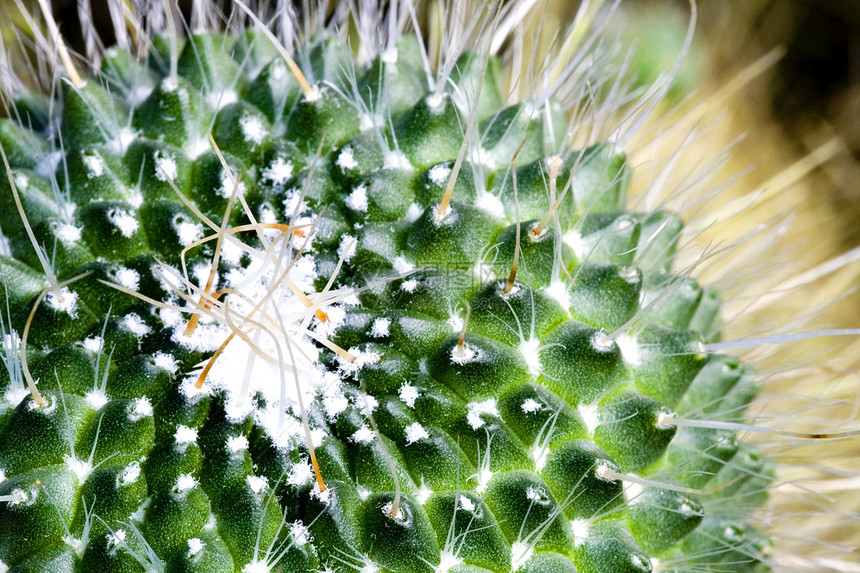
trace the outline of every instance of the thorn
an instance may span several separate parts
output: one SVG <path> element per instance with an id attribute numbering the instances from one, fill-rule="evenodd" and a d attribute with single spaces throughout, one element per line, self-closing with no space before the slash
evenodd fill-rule
<path id="1" fill-rule="evenodd" d="M 466 315 L 464 319 L 462 328 L 457 342 L 459 356 L 463 357 L 465 353 L 465 349 L 464 342 L 471 311 L 471 307 L 467 300 L 466 305 Z"/>
<path id="2" fill-rule="evenodd" d="M 515 248 L 512 266 L 507 282 L 503 291 L 504 295 L 510 293 L 513 287 L 518 269 L 518 261 L 521 249 L 520 244 L 521 232 L 519 208 L 518 193 L 518 188 L 515 162 L 526 141 L 525 137 L 520 143 L 510 162 L 516 215 L 516 233 Z"/>
<path id="3" fill-rule="evenodd" d="M 244 173 L 240 172 L 236 180 L 222 220 L 222 224 L 219 231 L 212 263 L 206 285 L 201 295 L 200 299 L 203 304 L 203 308 L 208 310 L 210 307 L 208 300 L 204 302 L 204 296 L 210 292 L 217 274 L 217 269 L 220 258 L 223 241 L 227 229 L 227 225 L 237 193 Z M 195 330 L 199 320 L 199 313 L 194 313 L 190 318 L 187 326 L 184 332 L 184 336 L 191 336 Z M 212 136 L 210 131 L 210 141 Z"/>
<path id="4" fill-rule="evenodd" d="M 37 406 L 41 408 L 49 404 L 38 390 L 29 370 L 26 350 L 29 332 L 35 315 L 43 299 L 50 291 L 55 290 L 59 294 L 59 289 L 91 274 L 94 271 L 88 271 L 72 278 L 42 290 L 38 296 L 25 324 L 21 340 L 20 351 L 22 369 L 28 385 L 31 395 Z"/>
<path id="5" fill-rule="evenodd" d="M 28 236 L 38 258 L 52 290 L 56 291 L 58 297 L 62 300 L 60 293 L 60 286 L 57 281 L 57 278 L 45 254 L 40 247 L 24 210 L 12 169 L 9 163 L 4 147 L 0 144 L 0 156 L 3 162 L 16 206 Z"/>
<path id="6" fill-rule="evenodd" d="M 320 98 L 319 91 L 314 87 L 312 87 L 297 64 L 277 38 L 259 18 L 253 13 L 249 7 L 240 0 L 233 0 L 249 17 L 260 29 L 267 37 L 282 57 L 293 75 L 298 82 L 304 94 L 307 101 L 314 101 Z"/>
<path id="7" fill-rule="evenodd" d="M 76 69 L 60 33 L 47 0 L 37 0 L 41 11 L 46 21 L 47 26 L 56 46 L 59 57 L 74 87 L 79 88 L 85 83 L 78 73 Z"/>
<path id="8" fill-rule="evenodd" d="M 554 202 L 543 218 L 531 231 L 531 238 L 534 240 L 541 237 L 550 219 L 554 214 L 572 185 L 572 175 L 561 194 Z M 555 197 L 557 189 L 557 181 L 559 170 L 563 166 L 563 162 L 560 156 L 556 155 L 547 158 L 547 163 L 549 167 L 549 175 L 550 197 Z"/>

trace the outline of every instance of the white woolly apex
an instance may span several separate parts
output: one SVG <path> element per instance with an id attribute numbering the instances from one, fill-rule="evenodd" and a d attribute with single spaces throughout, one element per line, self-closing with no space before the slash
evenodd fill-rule
<path id="1" fill-rule="evenodd" d="M 235 179 L 232 173 L 222 167 L 219 174 L 220 182 L 221 182 L 220 186 L 215 192 L 224 199 L 229 199 L 234 192 L 234 188 L 237 196 L 244 196 L 247 190 L 247 188 L 244 181 L 239 181 L 237 186 L 237 179 Z M 228 241 L 222 244 L 222 249 L 226 248 L 230 246 L 235 248 L 236 244 L 231 241 Z"/>
<path id="2" fill-rule="evenodd" d="M 48 406 L 41 406 L 34 400 L 29 400 L 27 404 L 28 411 L 34 411 L 46 416 L 50 415 L 57 409 L 58 401 L 51 394 L 44 397 L 48 402 Z"/>
<path id="3" fill-rule="evenodd" d="M 595 332 L 591 339 L 591 344 L 593 348 L 599 352 L 608 352 L 617 347 L 616 342 L 603 331 L 601 330 Z"/>
<path id="4" fill-rule="evenodd" d="M 494 474 L 493 472 L 485 468 L 481 468 L 474 476 L 476 483 L 475 492 L 479 494 L 483 494 L 487 487 Z"/>
<path id="5" fill-rule="evenodd" d="M 566 287 L 565 283 L 558 279 L 553 279 L 550 285 L 542 289 L 544 293 L 559 303 L 562 308 L 566 311 L 569 311 L 570 304 L 567 287 Z"/>
<path id="6" fill-rule="evenodd" d="M 229 437 L 226 444 L 228 451 L 232 454 L 236 454 L 247 450 L 249 446 L 249 443 L 246 437 L 242 435 L 238 436 L 233 436 Z"/>
<path id="7" fill-rule="evenodd" d="M 55 290 L 50 290 L 45 298 L 45 303 L 52 309 L 58 312 L 62 312 L 67 314 L 72 318 L 77 318 L 78 314 L 78 308 L 77 304 L 78 298 L 78 293 L 68 290 L 70 289 L 66 286 L 60 288 L 60 297 Z"/>
<path id="8" fill-rule="evenodd" d="M 173 216 L 172 225 L 177 234 L 180 244 L 185 248 L 203 236 L 203 229 L 202 225 L 188 221 L 185 216 L 181 214 Z"/>
<path id="9" fill-rule="evenodd" d="M 392 264 L 395 271 L 399 273 L 406 273 L 411 271 L 415 269 L 415 265 L 408 261 L 403 255 L 395 257 L 395 258 Z"/>
<path id="10" fill-rule="evenodd" d="M 175 485 L 173 489 L 174 493 L 183 494 L 196 487 L 198 483 L 190 473 L 188 474 L 183 474 L 179 476 Z"/>
<path id="11" fill-rule="evenodd" d="M 581 545 L 588 537 L 590 528 L 592 524 L 589 520 L 579 519 L 571 520 L 571 527 L 574 537 L 574 545 L 577 546 Z"/>
<path id="12" fill-rule="evenodd" d="M 580 404 L 577 409 L 585 424 L 589 437 L 593 435 L 594 431 L 600 423 L 598 413 L 598 406 L 596 402 L 592 404 Z"/>
<path id="13" fill-rule="evenodd" d="M 461 349 L 459 345 L 453 346 L 451 350 L 451 361 L 456 364 L 464 364 L 473 361 L 476 357 L 480 357 L 482 353 L 479 349 L 472 349 L 469 345 L 464 343 Z"/>
<path id="14" fill-rule="evenodd" d="M 435 492 L 427 486 L 422 479 L 421 485 L 414 495 L 419 504 L 424 505 L 432 495 Z"/>
<path id="15" fill-rule="evenodd" d="M 539 340 L 535 338 L 528 341 L 521 342 L 518 348 L 519 351 L 525 360 L 531 374 L 535 376 L 539 376 L 541 367 L 540 358 L 540 352 L 539 348 L 540 344 Z"/>
<path id="16" fill-rule="evenodd" d="M 107 211 L 106 215 L 109 222 L 118 229 L 124 238 L 130 238 L 136 233 L 139 228 L 139 223 L 135 216 L 126 209 L 112 208 Z"/>
<path id="17" fill-rule="evenodd" d="M 103 345 L 103 339 L 99 336 L 92 336 L 85 339 L 82 344 L 87 351 L 94 353 L 98 353 L 102 351 Z"/>
<path id="18" fill-rule="evenodd" d="M 356 485 L 356 493 L 359 495 L 360 499 L 365 500 L 372 494 L 371 490 L 360 485 Z"/>
<path id="19" fill-rule="evenodd" d="M 95 389 L 88 391 L 85 396 L 85 400 L 89 406 L 96 410 L 100 409 L 103 406 L 108 402 L 108 398 L 105 392 L 100 389 L 102 388 L 95 388 Z"/>
<path id="20" fill-rule="evenodd" d="M 117 487 L 121 487 L 129 485 L 136 482 L 139 478 L 141 474 L 141 467 L 139 462 L 133 461 L 127 465 L 117 477 L 116 482 Z"/>
<path id="21" fill-rule="evenodd" d="M 542 446 L 537 442 L 529 449 L 529 456 L 533 461 L 535 465 L 535 471 L 540 472 L 545 467 L 549 453 L 549 446 Z"/>
<path id="22" fill-rule="evenodd" d="M 299 462 L 292 465 L 287 478 L 287 483 L 296 486 L 302 486 L 312 481 L 314 477 L 313 469 L 306 459 L 304 459 Z"/>
<path id="23" fill-rule="evenodd" d="M 504 207 L 499 197 L 485 190 L 479 190 L 476 197 L 475 206 L 485 212 L 497 218 L 501 218 L 505 216 Z"/>
<path id="24" fill-rule="evenodd" d="M 628 503 L 633 504 L 640 502 L 640 497 L 644 489 L 641 485 L 633 482 L 625 482 L 624 492 Z"/>
<path id="25" fill-rule="evenodd" d="M 444 163 L 434 165 L 428 172 L 428 176 L 431 181 L 438 186 L 445 186 L 447 183 L 452 171 L 451 167 Z"/>
<path id="26" fill-rule="evenodd" d="M 271 573 L 271 569 L 265 561 L 258 561 L 256 560 L 249 563 L 242 568 L 242 573 Z"/>
<path id="27" fill-rule="evenodd" d="M 141 338 L 147 335 L 151 332 L 151 328 L 146 324 L 140 316 L 135 313 L 129 313 L 123 317 L 122 325 L 134 334 L 137 338 Z"/>
<path id="28" fill-rule="evenodd" d="M 449 573 L 449 571 L 455 567 L 462 565 L 463 560 L 449 550 L 445 549 L 441 551 L 439 565 L 435 566 L 433 573 Z"/>
<path id="29" fill-rule="evenodd" d="M 253 115 L 245 115 L 239 120 L 245 142 L 260 145 L 268 134 L 268 132 L 259 118 Z"/>
<path id="30" fill-rule="evenodd" d="M 198 554 L 204 548 L 206 544 L 201 539 L 197 538 L 192 538 L 187 541 L 188 548 L 187 557 L 191 558 Z"/>
<path id="31" fill-rule="evenodd" d="M 343 234 L 342 239 L 337 252 L 338 256 L 343 258 L 345 262 L 349 262 L 354 255 L 356 250 L 357 242 L 354 237 L 348 234 Z"/>
<path id="32" fill-rule="evenodd" d="M 361 112 L 358 117 L 359 121 L 359 131 L 366 131 L 372 129 L 374 129 L 378 126 L 383 125 L 384 119 L 380 115 L 376 115 L 369 113 L 365 113 Z"/>
<path id="33" fill-rule="evenodd" d="M 389 334 L 389 329 L 392 321 L 388 318 L 381 318 L 376 318 L 372 326 L 371 332 L 371 336 L 379 338 L 388 337 L 390 333 Z"/>
<path id="34" fill-rule="evenodd" d="M 652 569 L 652 564 L 650 559 L 643 559 L 639 554 L 633 553 L 631 556 L 631 561 L 635 567 L 644 573 L 651 573 Z"/>
<path id="35" fill-rule="evenodd" d="M 124 154 L 131 143 L 137 139 L 138 133 L 132 128 L 128 126 L 122 126 L 119 130 L 114 138 L 107 143 L 107 148 L 111 151 L 118 154 Z"/>
<path id="36" fill-rule="evenodd" d="M 530 413 L 542 410 L 542 405 L 532 398 L 528 398 L 522 403 L 521 407 L 524 413 Z"/>
<path id="37" fill-rule="evenodd" d="M 219 110 L 229 105 L 238 101 L 238 95 L 235 90 L 229 88 L 222 91 L 213 91 L 207 94 L 205 98 L 208 104 L 215 109 Z"/>
<path id="38" fill-rule="evenodd" d="M 168 372 L 173 376 L 178 370 L 178 364 L 175 358 L 171 355 L 158 350 L 153 356 L 154 363 L 159 368 Z"/>
<path id="39" fill-rule="evenodd" d="M 349 401 L 346 396 L 340 388 L 336 387 L 337 388 L 330 388 L 324 395 L 322 401 L 326 414 L 331 418 L 344 411 L 349 405 Z"/>
<path id="40" fill-rule="evenodd" d="M 475 513 L 476 506 L 474 502 L 468 497 L 464 495 L 460 495 L 458 498 L 459 508 L 471 513 Z"/>
<path id="41" fill-rule="evenodd" d="M 124 267 L 119 267 L 114 275 L 114 277 L 120 285 L 130 290 L 136 291 L 139 285 L 140 277 L 139 273 L 135 270 Z"/>
<path id="42" fill-rule="evenodd" d="M 575 229 L 571 229 L 563 235 L 563 243 L 570 247 L 579 259 L 583 258 L 583 256 L 587 254 L 588 249 L 584 242 L 582 235 Z"/>
<path id="43" fill-rule="evenodd" d="M 430 95 L 425 98 L 425 102 L 429 108 L 431 112 L 438 115 L 444 111 L 444 102 L 446 98 L 446 94 L 439 92 L 441 93 L 434 93 Z"/>
<path id="44" fill-rule="evenodd" d="M 57 172 L 57 169 L 65 157 L 65 153 L 61 150 L 57 150 L 42 156 L 39 159 L 34 169 L 37 174 L 44 178 L 49 179 Z M 16 173 L 15 177 L 16 185 L 19 189 L 26 189 L 29 184 L 29 180 L 26 175 Z"/>
<path id="45" fill-rule="evenodd" d="M 358 164 L 354 157 L 353 148 L 347 145 L 342 148 L 335 162 L 337 166 L 344 170 L 351 170 L 357 168 Z"/>
<path id="46" fill-rule="evenodd" d="M 595 476 L 602 481 L 610 482 L 614 482 L 618 479 L 616 475 L 619 470 L 620 469 L 607 460 L 598 460 L 596 469 L 595 470 Z"/>
<path id="47" fill-rule="evenodd" d="M 282 157 L 277 157 L 269 166 L 262 171 L 262 180 L 271 182 L 274 186 L 282 188 L 287 181 L 292 177 L 293 173 L 294 167 L 291 161 L 285 161 Z"/>
<path id="48" fill-rule="evenodd" d="M 447 211 L 443 214 L 440 210 L 441 205 L 437 203 L 430 207 L 431 220 L 436 226 L 451 225 L 459 219 L 459 215 L 452 204 L 449 204 Z"/>
<path id="49" fill-rule="evenodd" d="M 656 422 L 656 427 L 663 430 L 668 429 L 675 426 L 674 419 L 676 414 L 665 410 L 661 410 L 658 414 Z"/>
<path id="50" fill-rule="evenodd" d="M 412 527 L 413 521 L 413 517 L 412 512 L 408 510 L 406 506 L 401 505 L 396 513 L 392 516 L 392 510 L 394 506 L 393 502 L 388 502 L 381 506 L 382 513 L 389 519 L 396 521 L 400 526 L 407 529 Z"/>
<path id="51" fill-rule="evenodd" d="M 349 347 L 349 352 L 354 358 L 352 362 L 342 357 L 338 356 L 338 366 L 341 372 L 348 374 L 353 374 L 362 369 L 365 365 L 379 362 L 382 358 L 381 354 L 370 351 L 362 351 L 359 347 Z M 368 399 L 373 400 L 369 395 Z"/>
<path id="52" fill-rule="evenodd" d="M 179 425 L 174 435 L 175 446 L 181 451 L 185 451 L 185 448 L 189 445 L 195 443 L 198 437 L 198 432 L 196 429 L 183 425 Z"/>
<path id="53" fill-rule="evenodd" d="M 338 499 L 335 497 L 333 497 L 332 489 L 328 488 L 324 491 L 320 492 L 319 484 L 315 481 L 312 489 L 310 493 L 312 498 L 314 498 L 318 500 L 325 505 L 327 505 L 332 501 Z"/>
<path id="54" fill-rule="evenodd" d="M 418 205 L 419 204 L 412 202 L 406 212 L 405 217 L 407 221 L 412 222 L 416 221 L 422 214 L 424 210 Z"/>
<path id="55" fill-rule="evenodd" d="M 376 409 L 380 405 L 377 399 L 371 395 L 367 394 L 364 394 L 361 408 L 361 412 L 364 416 L 369 417 Z"/>
<path id="56" fill-rule="evenodd" d="M 402 282 L 400 289 L 408 293 L 414 292 L 418 285 L 417 279 L 407 279 Z"/>
<path id="57" fill-rule="evenodd" d="M 106 534 L 106 538 L 108 543 L 108 548 L 113 548 L 125 545 L 125 541 L 127 536 L 126 531 L 122 529 L 118 529 L 112 533 Z"/>
<path id="58" fill-rule="evenodd" d="M 157 179 L 162 182 L 175 180 L 178 175 L 178 169 L 174 155 L 172 154 L 165 153 L 159 150 L 154 153 L 154 172 Z"/>
<path id="59" fill-rule="evenodd" d="M 529 501 L 537 504 L 545 506 L 550 504 L 551 500 L 545 491 L 540 487 L 535 487 L 529 486 L 526 490 L 526 496 Z"/>
<path id="60" fill-rule="evenodd" d="M 384 160 L 384 167 L 387 169 L 392 169 L 407 172 L 411 172 L 415 170 L 415 168 L 403 152 L 395 149 L 394 151 L 386 152 Z"/>
<path id="61" fill-rule="evenodd" d="M 406 435 L 406 446 L 410 445 L 421 440 L 428 439 L 429 435 L 420 423 L 416 422 L 406 427 L 405 433 Z"/>
<path id="62" fill-rule="evenodd" d="M 262 492 L 268 485 L 268 479 L 263 476 L 248 475 L 246 478 L 246 482 L 249 487 L 253 493 L 258 494 Z"/>
<path id="63" fill-rule="evenodd" d="M 196 376 L 189 376 L 182 381 L 179 388 L 182 395 L 190 404 L 195 404 L 203 398 L 211 395 L 211 386 L 204 385 L 200 389 L 196 385 Z"/>
<path id="64" fill-rule="evenodd" d="M 641 355 L 640 348 L 636 340 L 629 335 L 623 334 L 616 339 L 616 343 L 620 349 L 623 358 L 626 363 L 632 366 L 640 365 L 641 361 Z"/>
<path id="65" fill-rule="evenodd" d="M 511 571 L 515 572 L 530 559 L 534 552 L 534 547 L 520 540 L 513 542 L 511 549 Z"/>
<path id="66" fill-rule="evenodd" d="M 409 408 L 414 408 L 416 400 L 421 396 L 417 388 L 405 382 L 400 388 L 398 392 L 399 397 Z"/>
<path id="67" fill-rule="evenodd" d="M 77 476 L 79 482 L 83 483 L 93 470 L 93 466 L 85 460 L 80 459 L 76 457 L 65 455 L 64 458 L 64 463 L 69 470 Z"/>
<path id="68" fill-rule="evenodd" d="M 620 277 L 624 280 L 629 284 L 637 284 L 641 282 L 641 276 L 637 271 L 635 267 L 630 266 L 620 268 L 618 273 Z M 640 292 L 640 296 L 642 296 L 646 293 L 644 291 Z"/>
<path id="69" fill-rule="evenodd" d="M 303 94 L 303 101 L 307 102 L 311 102 L 318 101 L 322 97 L 321 92 L 318 85 L 312 86 L 310 91 Z"/>
<path id="70" fill-rule="evenodd" d="M 56 230 L 56 237 L 67 246 L 70 246 L 77 243 L 82 238 L 82 228 L 66 223 L 60 223 Z"/>
<path id="71" fill-rule="evenodd" d="M 29 187 L 30 182 L 29 178 L 26 174 L 22 173 L 15 173 L 14 177 L 15 185 L 20 191 L 27 190 Z M 50 172 L 53 173 L 53 170 Z M 44 176 L 47 178 L 47 175 Z"/>
<path id="72" fill-rule="evenodd" d="M 145 517 L 146 511 L 149 506 L 151 502 L 151 498 L 146 498 L 142 504 L 129 516 L 129 520 L 136 523 L 142 523 Z"/>
<path id="73" fill-rule="evenodd" d="M 312 540 L 309 529 L 300 519 L 291 524 L 289 534 L 296 545 L 303 546 Z"/>
<path id="74" fill-rule="evenodd" d="M 347 207 L 354 211 L 363 212 L 367 213 L 369 204 L 368 203 L 367 189 L 366 185 L 362 184 L 353 189 L 351 193 L 346 197 L 345 202 Z"/>
<path id="75" fill-rule="evenodd" d="M 487 414 L 492 416 L 499 417 L 499 413 L 496 400 L 492 398 L 479 402 L 472 402 L 467 405 L 468 411 L 467 416 L 467 420 L 472 428 L 475 429 L 482 427 L 485 423 L 481 416 L 483 414 Z"/>
<path id="76" fill-rule="evenodd" d="M 128 419 L 133 422 L 136 422 L 144 417 L 152 416 L 153 412 L 152 406 L 148 398 L 144 396 L 145 397 L 135 398 L 128 414 Z"/>
<path id="77" fill-rule="evenodd" d="M 83 153 L 82 159 L 86 168 L 86 174 L 88 179 L 99 177 L 104 174 L 106 167 L 104 160 L 98 152 L 93 150 L 91 150 Z"/>
<path id="78" fill-rule="evenodd" d="M 358 443 L 371 443 L 374 439 L 374 433 L 368 425 L 364 425 L 356 431 L 350 438 L 353 442 Z"/>
<path id="79" fill-rule="evenodd" d="M 380 53 L 380 58 L 382 62 L 390 64 L 396 64 L 398 60 L 399 53 L 397 47 L 393 45 L 387 48 Z"/>

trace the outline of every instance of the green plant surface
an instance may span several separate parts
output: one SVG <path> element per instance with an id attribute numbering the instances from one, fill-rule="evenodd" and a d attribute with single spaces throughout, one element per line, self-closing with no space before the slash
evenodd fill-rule
<path id="1" fill-rule="evenodd" d="M 763 377 L 729 355 L 719 292 L 693 278 L 714 251 L 688 263 L 690 229 L 672 209 L 630 195 L 641 169 L 624 149 L 642 136 L 672 84 L 671 74 L 647 89 L 626 91 L 629 74 L 587 28 L 600 30 L 613 13 L 583 8 L 549 61 L 540 86 L 507 85 L 501 71 L 518 52 L 498 39 L 521 5 L 450 7 L 441 41 L 420 37 L 407 14 L 334 12 L 327 27 L 311 21 L 286 48 L 238 2 L 233 20 L 218 26 L 196 7 L 187 35 L 173 35 L 178 16 L 153 6 L 137 28 L 123 19 L 120 46 L 103 49 L 97 71 L 79 78 L 72 62 L 54 69 L 56 90 L 10 89 L 10 117 L 0 121 L 3 162 L 0 183 L 0 291 L 4 362 L 0 382 L 0 571 L 148 572 L 379 571 L 391 573 L 765 571 L 781 562 L 764 522 L 778 464 L 763 446 L 737 436 L 758 429 L 753 415 Z M 686 191 L 656 178 L 646 196 Z M 799 430 L 791 439 L 815 438 Z"/>

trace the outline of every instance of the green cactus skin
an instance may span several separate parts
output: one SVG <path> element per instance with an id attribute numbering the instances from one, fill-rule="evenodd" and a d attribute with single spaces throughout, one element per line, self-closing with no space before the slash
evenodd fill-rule
<path id="1" fill-rule="evenodd" d="M 497 60 L 467 51 L 441 90 L 429 90 L 417 39 L 407 36 L 364 65 L 335 36 L 315 38 L 297 50 L 314 90 L 306 94 L 262 34 L 195 33 L 182 44 L 173 77 L 167 39 L 157 39 L 146 62 L 109 48 L 99 75 L 77 86 L 65 80 L 53 104 L 56 123 L 40 124 L 28 104 L 40 96 L 22 92 L 16 120 L 0 120 L 0 139 L 11 167 L 0 180 L 0 221 L 7 252 L 0 257 L 5 369 L 0 369 L 0 571 L 136 572 L 383 571 L 391 573 L 648 572 L 660 562 L 663 571 L 761 571 L 767 541 L 750 516 L 763 501 L 772 464 L 727 431 L 673 426 L 671 413 L 737 421 L 756 392 L 755 375 L 734 359 L 706 353 L 704 344 L 720 339 L 719 301 L 710 290 L 671 270 L 682 224 L 672 213 L 630 211 L 625 201 L 632 170 L 621 150 L 607 142 L 575 150 L 567 146 L 568 112 L 554 99 L 503 106 Z M 41 406 L 27 393 L 18 354 L 31 311 L 43 289 L 52 289 L 15 204 L 12 186 L 58 281 L 80 277 L 58 293 L 50 290 L 29 324 L 27 362 L 47 405 Z M 200 369 L 232 332 L 238 331 L 200 389 L 194 388 Z M 475 121 L 474 153 L 457 162 L 468 122 Z M 217 299 L 198 306 L 214 258 Z M 572 176 L 572 184 L 546 227 L 537 228 L 558 195 Z M 441 206 L 453 169 L 460 167 L 449 206 Z M 195 307 L 201 318 L 192 336 L 182 334 Z M 315 480 L 312 452 L 326 490 Z"/>

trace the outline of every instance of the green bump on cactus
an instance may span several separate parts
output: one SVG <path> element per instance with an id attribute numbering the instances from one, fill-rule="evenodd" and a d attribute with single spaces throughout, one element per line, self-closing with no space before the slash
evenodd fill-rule
<path id="1" fill-rule="evenodd" d="M 683 223 L 668 210 L 632 211 L 625 199 L 634 173 L 618 143 L 590 141 L 580 149 L 570 143 L 581 119 L 564 89 L 513 102 L 503 90 L 499 63 L 481 31 L 475 51 L 451 53 L 433 70 L 420 38 L 399 32 L 357 58 L 341 36 L 327 32 L 294 47 L 304 75 L 294 75 L 264 34 L 252 29 L 241 34 L 193 31 L 185 42 L 158 35 L 140 62 L 116 47 L 105 51 L 100 73 L 80 84 L 63 81 L 48 122 L 0 120 L 0 138 L 9 167 L 0 169 L 0 297 L 4 368 L 0 375 L 0 571 L 140 572 L 383 571 L 391 573 L 598 573 L 665 571 L 760 571 L 767 539 L 754 527 L 753 512 L 765 500 L 772 464 L 726 429 L 674 426 L 673 415 L 737 421 L 757 390 L 754 375 L 735 359 L 707 353 L 704 344 L 720 338 L 719 297 L 672 267 Z M 37 378 L 46 406 L 26 392 L 27 371 Z M 26 115 L 39 94 L 22 90 L 16 105 Z M 86 274 L 60 290 L 53 283 Z"/>

